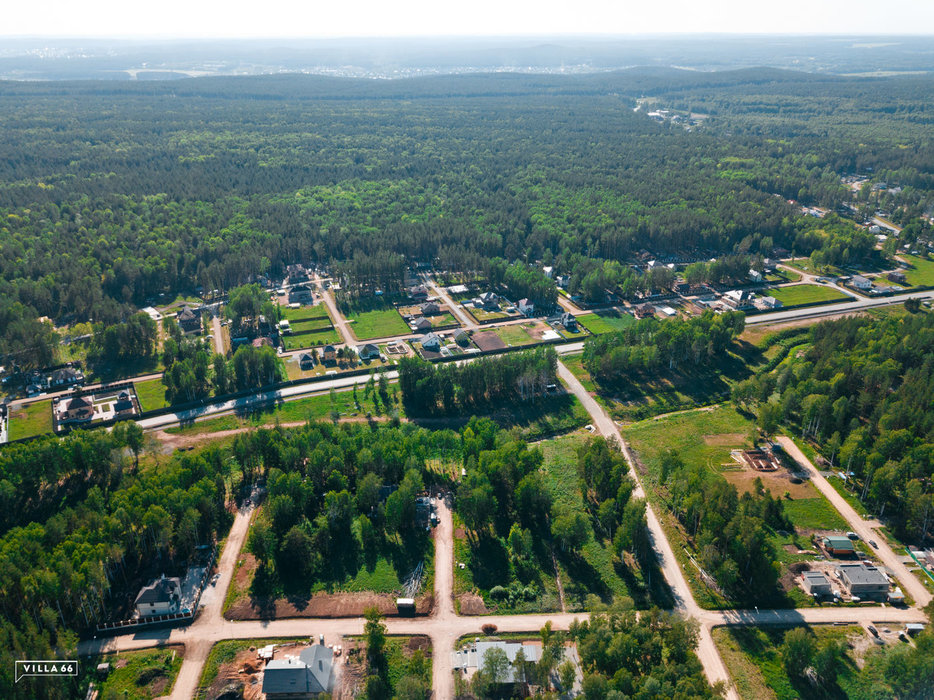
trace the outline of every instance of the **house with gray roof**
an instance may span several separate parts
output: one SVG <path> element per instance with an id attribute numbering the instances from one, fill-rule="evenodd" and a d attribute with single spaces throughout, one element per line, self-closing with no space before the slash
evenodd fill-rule
<path id="1" fill-rule="evenodd" d="M 149 617 L 159 615 L 170 614 L 179 612 L 181 588 L 181 580 L 176 577 L 166 577 L 163 573 L 160 577 L 141 589 L 135 600 L 135 606 L 140 617 Z"/>
<path id="2" fill-rule="evenodd" d="M 269 661 L 264 669 L 262 691 L 268 700 L 287 700 L 313 698 L 326 693 L 330 693 L 333 687 L 333 651 L 321 643 L 302 650 L 297 658 L 293 657 Z"/>

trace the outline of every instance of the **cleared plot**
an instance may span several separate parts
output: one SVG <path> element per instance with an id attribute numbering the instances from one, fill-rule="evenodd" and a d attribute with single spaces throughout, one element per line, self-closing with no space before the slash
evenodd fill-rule
<path id="1" fill-rule="evenodd" d="M 934 286 L 934 261 L 916 256 L 904 255 L 902 257 L 913 267 L 904 271 L 907 281 L 914 286 Z"/>
<path id="2" fill-rule="evenodd" d="M 290 326 L 294 335 L 296 334 L 313 331 L 323 330 L 332 328 L 332 324 L 330 318 L 326 316 L 317 318 L 307 318 L 290 322 Z"/>
<path id="3" fill-rule="evenodd" d="M 819 285 L 809 285 L 805 284 L 779 288 L 768 289 L 768 294 L 779 300 L 786 307 L 798 306 L 807 304 L 826 303 L 845 300 L 849 297 L 832 288 Z"/>
<path id="4" fill-rule="evenodd" d="M 530 344 L 537 341 L 530 335 L 524 323 L 519 325 L 505 326 L 496 330 L 497 334 L 507 346 L 518 346 Z"/>
<path id="5" fill-rule="evenodd" d="M 408 334 L 411 330 L 396 310 L 391 308 L 377 310 L 358 312 L 351 312 L 345 317 L 352 323 L 351 329 L 356 337 L 361 340 L 376 338 L 389 337 Z"/>
<path id="6" fill-rule="evenodd" d="M 333 329 L 299 334 L 287 335 L 283 336 L 283 342 L 286 350 L 295 350 L 299 349 L 338 343 L 340 342 L 340 337 L 337 331 Z"/>
<path id="7" fill-rule="evenodd" d="M 183 647 L 175 646 L 161 649 L 124 652 L 114 655 L 95 657 L 87 662 L 87 673 L 94 673 L 98 663 L 110 663 L 112 671 L 104 680 L 95 683 L 102 698 L 118 698 L 132 700 L 145 700 L 169 695 L 183 661 Z"/>
<path id="8" fill-rule="evenodd" d="M 10 441 L 52 432 L 52 413 L 50 400 L 45 400 L 32 403 L 10 411 L 8 428 Z"/>
<path id="9" fill-rule="evenodd" d="M 163 408 L 169 405 L 165 395 L 166 388 L 161 379 L 153 379 L 133 384 L 134 385 L 140 405 L 142 411 L 149 411 Z"/>
<path id="10" fill-rule="evenodd" d="M 591 314 L 584 314 L 578 317 L 578 323 L 589 331 L 594 334 L 608 333 L 622 330 L 634 324 L 636 320 L 632 315 L 625 312 L 621 312 L 613 309 L 594 312 Z"/>

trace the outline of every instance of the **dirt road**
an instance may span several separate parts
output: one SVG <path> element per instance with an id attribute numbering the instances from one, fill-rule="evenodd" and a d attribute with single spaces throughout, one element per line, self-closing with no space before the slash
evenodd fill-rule
<path id="1" fill-rule="evenodd" d="M 338 330 L 343 342 L 348 345 L 352 345 L 357 343 L 357 339 L 351 330 L 350 325 L 346 319 L 337 307 L 332 290 L 321 290 L 322 299 L 326 306 L 330 314 L 334 325 Z"/>
<path id="2" fill-rule="evenodd" d="M 456 303 L 450 298 L 446 291 L 436 284 L 430 276 L 426 274 L 424 280 L 426 284 L 436 296 L 440 298 L 443 303 L 446 304 L 464 328 L 470 330 L 475 330 L 479 327 L 475 320 Z"/>
<path id="3" fill-rule="evenodd" d="M 868 543 L 871 539 L 878 544 L 875 553 L 899 580 L 905 592 L 913 598 L 918 606 L 925 607 L 932 599 L 932 595 L 925 587 L 907 568 L 899 556 L 894 553 L 884 537 L 873 532 L 874 523 L 864 520 L 819 472 L 811 462 L 789 437 L 780 437 L 776 439 L 792 458 L 807 471 L 812 482 L 833 505 L 849 524 L 851 529 Z"/>

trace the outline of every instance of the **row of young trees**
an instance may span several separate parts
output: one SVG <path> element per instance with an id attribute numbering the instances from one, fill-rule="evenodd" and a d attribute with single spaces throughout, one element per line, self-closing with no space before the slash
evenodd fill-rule
<path id="1" fill-rule="evenodd" d="M 828 463 L 853 473 L 856 493 L 873 511 L 886 515 L 899 536 L 921 542 L 934 531 L 934 465 L 934 314 L 912 313 L 879 319 L 849 318 L 817 324 L 801 337 L 799 347 L 774 368 L 766 367 L 755 376 L 734 386 L 733 397 L 739 406 L 758 412 L 761 424 L 773 431 L 784 422 L 805 437 L 815 440 Z"/>
<path id="2" fill-rule="evenodd" d="M 671 370 L 681 364 L 706 365 L 719 360 L 745 326 L 745 314 L 735 311 L 722 314 L 707 311 L 700 316 L 687 319 L 657 320 L 653 318 L 642 320 L 622 331 L 590 337 L 585 344 L 583 357 L 584 367 L 599 381 L 612 384 L 625 381 L 625 375 L 664 368 Z"/>
<path id="3" fill-rule="evenodd" d="M 418 358 L 401 358 L 399 365 L 399 383 L 407 413 L 420 416 L 447 413 L 468 412 L 502 403 L 529 402 L 544 394 L 547 386 L 556 382 L 557 356 L 553 348 L 538 348 L 531 351 L 516 352 L 494 357 L 486 357 L 462 364 L 448 363 L 433 364 Z"/>

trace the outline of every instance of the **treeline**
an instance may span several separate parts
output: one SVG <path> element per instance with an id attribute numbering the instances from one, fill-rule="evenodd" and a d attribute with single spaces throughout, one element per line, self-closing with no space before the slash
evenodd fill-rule
<path id="1" fill-rule="evenodd" d="M 776 595 L 779 570 L 774 549 L 768 538 L 770 530 L 792 529 L 780 500 L 773 498 L 757 478 L 753 491 L 739 496 L 736 487 L 704 465 L 686 465 L 677 453 L 669 451 L 661 455 L 660 480 L 670 499 L 669 505 L 692 542 L 701 565 L 714 578 L 728 598 L 749 603 L 764 603 Z"/>
<path id="2" fill-rule="evenodd" d="M 718 314 L 708 310 L 700 316 L 685 319 L 657 320 L 653 318 L 645 319 L 622 331 L 591 337 L 585 343 L 583 357 L 584 367 L 599 381 L 610 383 L 625 381 L 626 374 L 666 368 L 670 370 L 681 364 L 705 365 L 715 361 L 722 356 L 745 326 L 745 314 L 737 311 Z"/>
<path id="3" fill-rule="evenodd" d="M 557 356 L 553 348 L 538 348 L 531 351 L 516 352 L 494 357 L 483 357 L 463 364 L 449 363 L 432 364 L 419 358 L 403 357 L 399 364 L 399 383 L 407 412 L 411 415 L 430 415 L 439 413 L 467 413 L 482 407 L 519 401 L 527 402 L 543 395 L 547 386 L 556 382 Z"/>
<path id="4" fill-rule="evenodd" d="M 95 327 L 89 354 L 89 359 L 116 365 L 152 357 L 155 353 L 158 341 L 158 325 L 148 314 L 140 312 L 131 316 L 126 322 L 107 326 L 98 323 Z"/>
<path id="5" fill-rule="evenodd" d="M 493 258 L 486 269 L 489 282 L 495 286 L 505 286 L 511 294 L 511 299 L 515 302 L 523 298 L 529 298 L 535 305 L 547 308 L 553 307 L 556 303 L 557 297 L 557 288 L 554 281 L 546 276 L 540 267 L 519 263 L 509 264 L 501 258 Z"/>
<path id="6" fill-rule="evenodd" d="M 934 473 L 934 315 L 927 313 L 910 314 L 876 319 L 848 318 L 813 325 L 802 341 L 808 343 L 774 368 L 736 385 L 732 395 L 738 404 L 756 412 L 771 425 L 786 423 L 817 443 L 828 463 L 854 475 L 851 485 L 860 499 L 872 510 L 886 516 L 897 535 L 916 542 L 930 535 L 934 525 L 934 495 L 929 483 Z"/>
<path id="7" fill-rule="evenodd" d="M 0 695 L 9 698 L 71 698 L 85 694 L 78 686 L 58 679 L 27 679 L 14 684 L 13 659 L 75 658 L 77 630 L 85 630 L 108 617 L 115 603 L 122 603 L 131 592 L 124 589 L 125 582 L 135 580 L 160 557 L 167 568 L 177 566 L 193 554 L 196 546 L 222 536 L 231 521 L 225 507 L 227 466 L 220 452 L 211 448 L 196 456 L 189 455 L 135 473 L 132 462 L 123 457 L 122 431 L 94 433 L 77 432 L 63 439 L 51 438 L 8 448 L 0 452 L 5 476 L 3 483 L 5 531 L 0 539 L 0 569 L 4 586 L 0 587 L 0 633 L 5 642 L 0 653 Z"/>
<path id="8" fill-rule="evenodd" d="M 166 388 L 166 396 L 170 404 L 190 402 L 207 398 L 212 395 L 221 396 L 236 392 L 269 386 L 283 380 L 284 374 L 280 360 L 271 346 L 256 347 L 246 344 L 239 347 L 230 359 L 221 354 L 211 353 L 211 343 L 202 337 L 186 337 L 174 319 L 164 319 L 163 324 L 166 334 L 162 355 L 164 370 L 162 380 Z"/>

